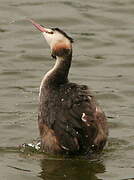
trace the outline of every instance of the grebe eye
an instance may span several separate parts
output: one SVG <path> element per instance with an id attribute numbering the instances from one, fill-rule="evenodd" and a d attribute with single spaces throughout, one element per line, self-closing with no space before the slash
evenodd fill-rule
<path id="1" fill-rule="evenodd" d="M 51 31 L 46 31 L 47 34 L 53 34 L 55 32 Z"/>
<path id="2" fill-rule="evenodd" d="M 54 34 L 54 32 L 52 30 L 51 32 L 47 32 L 50 34 Z"/>

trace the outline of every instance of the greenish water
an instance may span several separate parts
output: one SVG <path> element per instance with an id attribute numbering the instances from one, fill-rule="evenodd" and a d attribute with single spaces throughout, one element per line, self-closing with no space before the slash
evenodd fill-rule
<path id="1" fill-rule="evenodd" d="M 70 1 L 58 0 L 54 1 L 50 0 L 43 1 L 39 0 L 18 1 L 0 0 L 0 179 L 5 180 L 24 180 L 58 180 L 62 179 L 73 180 L 89 180 L 126 180 L 134 178 L 134 105 L 134 9 L 134 2 L 131 0 L 124 0 L 120 1 L 110 0 L 96 1 L 98 0 L 82 1 L 78 0 Z M 28 152 L 26 153 L 19 150 L 18 145 L 25 143 L 29 143 L 38 137 L 37 119 L 38 99 L 38 93 L 41 80 L 45 72 L 52 67 L 54 62 L 50 58 L 50 53 L 49 48 L 45 41 L 39 32 L 25 19 L 31 18 L 44 25 L 50 27 L 59 27 L 70 34 L 75 39 L 72 67 L 70 73 L 70 80 L 75 82 L 89 85 L 103 108 L 107 116 L 110 129 L 108 144 L 101 157 L 93 160 L 88 160 L 83 157 L 66 158 L 64 157 L 54 157 L 38 153 Z"/>

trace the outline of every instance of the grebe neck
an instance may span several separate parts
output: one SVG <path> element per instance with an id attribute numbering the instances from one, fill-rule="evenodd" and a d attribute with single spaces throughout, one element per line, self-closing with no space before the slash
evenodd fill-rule
<path id="1" fill-rule="evenodd" d="M 48 71 L 44 77 L 44 85 L 47 87 L 56 86 L 60 86 L 58 85 L 64 84 L 68 82 L 68 75 L 71 64 L 72 56 L 72 52 L 68 55 L 66 55 L 63 57 L 56 56 L 56 61 L 54 67 L 50 70 Z"/>

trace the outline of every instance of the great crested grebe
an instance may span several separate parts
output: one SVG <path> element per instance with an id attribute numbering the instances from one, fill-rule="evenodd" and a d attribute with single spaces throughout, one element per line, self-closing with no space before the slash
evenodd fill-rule
<path id="1" fill-rule="evenodd" d="M 44 152 L 58 153 L 77 154 L 84 154 L 97 153 L 101 152 L 106 142 L 108 134 L 108 130 L 107 123 L 105 115 L 99 106 L 86 85 L 79 85 L 72 83 L 68 81 L 68 75 L 71 63 L 72 57 L 72 47 L 73 39 L 60 29 L 58 28 L 54 28 L 48 29 L 43 26 L 38 24 L 32 20 L 30 20 L 35 27 L 40 30 L 45 38 L 51 49 L 51 53 L 52 57 L 56 60 L 54 67 L 46 73 L 42 81 L 40 86 L 39 101 L 38 124 L 40 133 L 41 141 L 41 147 Z"/>

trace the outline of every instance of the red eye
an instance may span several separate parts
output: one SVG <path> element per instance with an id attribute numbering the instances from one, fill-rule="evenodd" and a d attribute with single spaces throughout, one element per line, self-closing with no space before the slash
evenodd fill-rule
<path id="1" fill-rule="evenodd" d="M 48 33 L 52 34 L 55 32 L 52 31 Z"/>
<path id="2" fill-rule="evenodd" d="M 53 34 L 55 32 L 52 31 L 48 32 L 50 31 L 47 31 L 48 34 Z"/>

